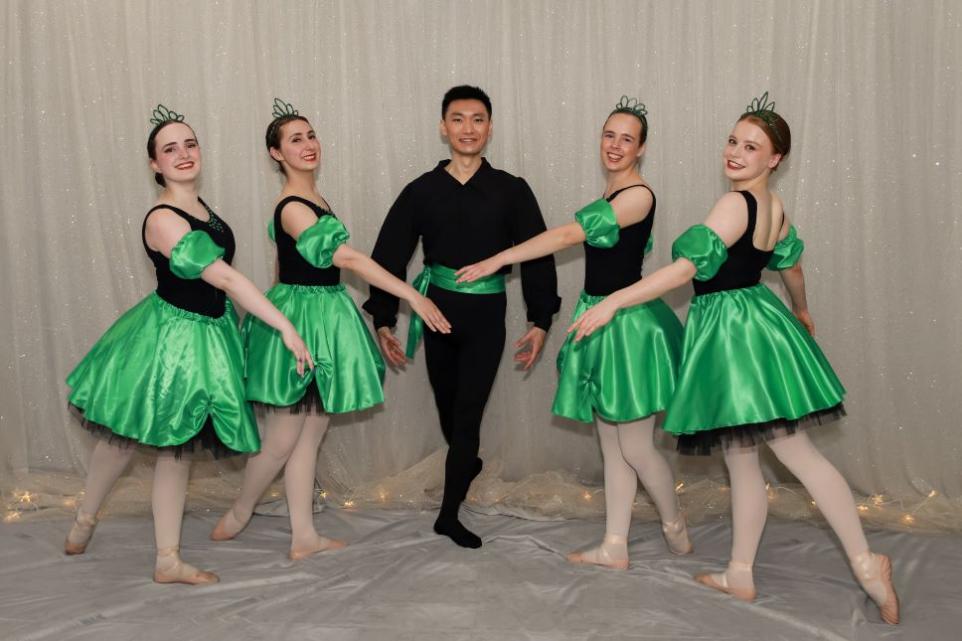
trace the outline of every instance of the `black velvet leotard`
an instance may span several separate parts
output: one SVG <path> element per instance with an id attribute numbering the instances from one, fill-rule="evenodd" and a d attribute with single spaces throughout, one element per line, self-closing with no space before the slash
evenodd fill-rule
<path id="1" fill-rule="evenodd" d="M 592 296 L 606 296 L 638 281 L 642 276 L 644 252 L 652 231 L 656 206 L 655 197 L 652 191 L 652 204 L 650 212 L 643 220 L 623 228 L 619 231 L 619 241 L 610 248 L 595 247 L 584 242 L 585 260 L 584 292 Z M 651 191 L 646 185 L 636 184 L 617 190 L 607 197 L 609 203 L 621 192 L 636 187 L 642 187 Z"/>
<path id="2" fill-rule="evenodd" d="M 149 210 L 144 219 L 142 230 L 142 238 L 145 249 L 155 267 L 157 282 L 157 294 L 165 301 L 179 308 L 202 315 L 216 318 L 222 316 L 225 311 L 226 294 L 201 279 L 181 279 L 171 271 L 169 259 L 160 252 L 150 248 L 146 241 L 146 222 L 151 213 L 160 209 L 167 209 L 174 212 L 188 223 L 193 231 L 202 231 L 208 234 L 215 243 L 225 250 L 223 260 L 230 264 L 234 255 L 236 247 L 234 236 L 229 226 L 213 212 L 205 202 L 197 198 L 209 215 L 209 221 L 199 220 L 178 207 L 165 204 L 158 205 Z"/>

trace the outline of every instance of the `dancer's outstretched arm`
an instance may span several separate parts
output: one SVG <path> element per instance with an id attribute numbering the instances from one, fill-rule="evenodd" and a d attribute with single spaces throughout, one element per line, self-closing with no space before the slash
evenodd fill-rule
<path id="1" fill-rule="evenodd" d="M 464 267 L 457 271 L 458 282 L 470 282 L 494 273 L 507 265 L 519 263 L 552 254 L 585 241 L 586 237 L 584 230 L 578 222 L 572 222 L 550 229 L 483 261 Z M 646 218 L 653 203 L 651 192 L 646 189 L 625 191 L 611 202 L 619 229 L 638 223 Z"/>
<path id="2" fill-rule="evenodd" d="M 623 289 L 616 291 L 581 315 L 568 329 L 569 333 L 576 332 L 575 340 L 580 340 L 607 324 L 619 309 L 651 301 L 691 281 L 697 273 L 696 265 L 686 258 L 679 258 L 671 264 L 661 268 L 652 274 Z M 711 229 L 728 248 L 742 236 L 747 228 L 747 216 L 744 199 L 738 192 L 728 192 L 716 203 L 703 225 Z"/>
<path id="3" fill-rule="evenodd" d="M 200 272 L 200 278 L 211 285 L 223 291 L 245 309 L 281 333 L 284 344 L 296 358 L 298 375 L 303 375 L 305 365 L 313 369 L 313 362 L 307 348 L 291 323 L 260 291 L 248 278 L 221 259 L 217 259 Z M 191 231 L 190 225 L 184 220 L 173 212 L 168 210 L 159 210 L 148 216 L 146 234 L 148 244 L 169 259 L 176 245 Z"/>
<path id="4" fill-rule="evenodd" d="M 340 246 L 333 255 L 333 262 L 337 267 L 353 271 L 370 284 L 408 302 L 413 312 L 420 316 L 431 330 L 446 334 L 451 332 L 451 324 L 431 300 L 421 294 L 410 285 L 394 276 L 369 257 L 345 244 Z"/>

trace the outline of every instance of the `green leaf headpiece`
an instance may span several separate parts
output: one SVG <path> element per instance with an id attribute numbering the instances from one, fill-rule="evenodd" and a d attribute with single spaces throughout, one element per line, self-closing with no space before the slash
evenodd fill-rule
<path id="1" fill-rule="evenodd" d="M 184 122 L 184 115 L 169 109 L 162 104 L 158 104 L 153 110 L 149 121 L 152 126 L 157 126 L 167 122 Z"/>
<path id="2" fill-rule="evenodd" d="M 634 115 L 642 121 L 646 130 L 648 125 L 646 117 L 648 112 L 645 104 L 636 98 L 630 98 L 624 94 L 609 115 L 617 113 L 628 113 Z"/>

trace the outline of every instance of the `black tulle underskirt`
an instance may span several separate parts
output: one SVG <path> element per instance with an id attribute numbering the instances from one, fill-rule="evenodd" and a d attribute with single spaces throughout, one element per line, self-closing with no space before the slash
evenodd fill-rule
<path id="1" fill-rule="evenodd" d="M 68 408 L 85 430 L 110 444 L 125 448 L 139 446 L 160 453 L 171 453 L 177 458 L 181 458 L 185 453 L 192 454 L 200 450 L 208 450 L 215 458 L 219 459 L 244 454 L 228 448 L 218 437 L 214 428 L 212 419 L 209 415 L 198 433 L 184 443 L 174 446 L 156 446 L 143 443 L 135 439 L 120 435 L 115 432 L 108 426 L 87 419 L 83 409 L 68 403 Z"/>
<path id="2" fill-rule="evenodd" d="M 718 428 L 691 434 L 678 435 L 677 449 L 681 454 L 702 456 L 710 455 L 715 449 L 733 447 L 751 447 L 770 440 L 790 435 L 807 428 L 832 422 L 846 415 L 844 404 L 840 403 L 832 407 L 817 411 L 797 419 L 778 419 L 761 423 Z"/>

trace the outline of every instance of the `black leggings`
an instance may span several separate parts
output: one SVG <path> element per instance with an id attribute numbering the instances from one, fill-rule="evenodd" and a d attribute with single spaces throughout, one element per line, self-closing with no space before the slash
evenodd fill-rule
<path id="1" fill-rule="evenodd" d="M 480 470 L 479 449 L 481 423 L 484 409 L 497 373 L 505 343 L 505 324 L 506 294 L 461 294 L 431 286 L 427 294 L 438 306 L 452 325 L 452 333 L 445 335 L 425 330 L 424 341 L 426 364 L 439 415 L 442 432 L 449 446 L 445 467 L 444 497 L 442 501 L 441 516 L 455 517 L 472 481 Z"/>

